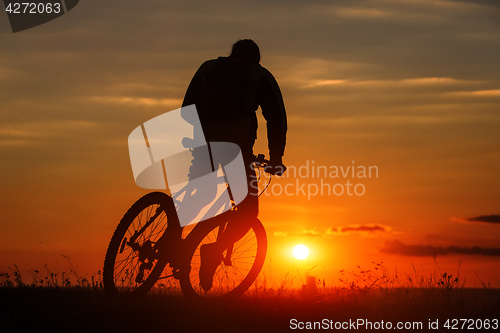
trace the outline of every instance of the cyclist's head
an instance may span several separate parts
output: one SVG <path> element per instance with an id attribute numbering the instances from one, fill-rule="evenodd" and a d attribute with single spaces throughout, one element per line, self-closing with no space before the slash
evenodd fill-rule
<path id="1" fill-rule="evenodd" d="M 249 39 L 242 39 L 244 40 L 239 40 L 233 45 L 230 57 L 234 59 L 247 61 L 253 63 L 260 63 L 260 51 L 258 46 L 253 40 Z"/>

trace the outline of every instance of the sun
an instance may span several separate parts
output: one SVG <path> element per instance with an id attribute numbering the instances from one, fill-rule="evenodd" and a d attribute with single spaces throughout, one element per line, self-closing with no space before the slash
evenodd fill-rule
<path id="1" fill-rule="evenodd" d="M 292 252 L 294 257 L 299 260 L 304 260 L 308 257 L 309 253 L 309 249 L 305 245 L 301 244 L 299 244 L 294 247 Z"/>

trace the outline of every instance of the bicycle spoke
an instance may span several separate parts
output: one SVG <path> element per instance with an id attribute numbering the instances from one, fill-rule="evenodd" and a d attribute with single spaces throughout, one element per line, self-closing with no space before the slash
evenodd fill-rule
<path id="1" fill-rule="evenodd" d="M 162 261 L 159 267 L 158 251 L 155 247 L 157 242 L 162 236 L 168 226 L 169 218 L 167 211 L 169 199 L 166 194 L 158 192 L 152 192 L 139 199 L 128 211 L 123 218 L 114 234 L 107 252 L 104 268 L 104 283 L 106 291 L 117 293 L 131 293 L 137 291 L 143 293 L 150 289 L 160 276 L 167 261 Z M 124 248 L 120 251 L 122 242 L 127 242 Z M 169 288 L 169 282 L 164 285 Z M 135 244 L 130 244 L 131 240 Z"/>
<path id="2" fill-rule="evenodd" d="M 191 269 L 189 275 L 190 284 L 194 293 L 200 296 L 209 297 L 221 297 L 230 294 L 239 289 L 238 293 L 244 292 L 256 277 L 256 272 L 252 273 L 252 269 L 258 260 L 259 243 L 259 239 L 254 228 L 250 228 L 248 232 L 232 244 L 232 248 L 226 250 L 222 253 L 225 257 L 215 270 L 212 281 L 212 287 L 207 291 L 203 290 L 200 284 L 200 280 L 199 276 L 201 264 L 203 259 L 200 255 L 200 248 L 205 244 L 217 242 L 219 225 L 205 234 L 203 239 L 200 240 L 197 248 L 192 255 L 191 262 Z M 258 270 L 262 267 L 263 259 L 260 259 Z M 261 252 L 261 258 L 265 258 L 265 248 L 262 256 Z M 247 277 L 252 276 L 250 281 Z"/>

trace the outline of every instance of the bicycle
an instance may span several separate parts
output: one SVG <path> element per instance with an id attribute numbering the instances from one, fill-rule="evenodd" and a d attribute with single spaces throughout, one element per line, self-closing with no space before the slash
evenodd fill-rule
<path id="1" fill-rule="evenodd" d="M 234 298 L 243 294 L 254 282 L 263 266 L 267 250 L 267 236 L 264 228 L 259 219 L 248 221 L 248 232 L 225 249 L 221 261 L 214 274 L 212 287 L 208 291 L 201 287 L 199 274 L 201 263 L 200 248 L 205 244 L 216 243 L 223 233 L 228 223 L 237 217 L 237 208 L 233 205 L 232 209 L 210 219 L 197 224 L 187 233 L 188 227 L 181 227 L 176 213 L 174 201 L 175 195 L 171 196 L 161 192 L 151 192 L 137 200 L 125 214 L 118 225 L 112 237 L 106 253 L 103 271 L 103 282 L 105 290 L 110 296 L 127 295 L 144 295 L 160 280 L 173 279 L 179 281 L 182 293 L 187 296 L 196 297 Z M 258 180 L 269 161 L 260 154 L 254 157 L 254 169 L 258 171 Z M 170 274 L 161 276 L 168 263 Z M 266 190 L 271 180 L 272 174 L 268 183 L 259 196 Z"/>

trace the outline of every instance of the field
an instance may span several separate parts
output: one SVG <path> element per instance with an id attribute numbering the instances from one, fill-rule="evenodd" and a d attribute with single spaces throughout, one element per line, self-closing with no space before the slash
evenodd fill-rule
<path id="1" fill-rule="evenodd" d="M 345 281 L 345 287 L 329 287 L 311 277 L 301 288 L 286 287 L 286 283 L 282 283 L 280 288 L 266 287 L 262 280 L 236 301 L 223 303 L 210 300 L 190 300 L 179 294 L 170 294 L 166 288 L 157 288 L 144 297 L 117 301 L 108 298 L 103 291 L 98 275 L 73 282 L 66 275 L 58 277 L 49 272 L 39 278 L 39 272 L 33 272 L 33 282 L 25 284 L 16 268 L 9 273 L 2 273 L 0 293 L 0 332 L 142 332 L 146 331 L 169 332 L 280 332 L 295 331 L 310 327 L 336 330 L 387 331 L 391 324 L 394 331 L 399 322 L 407 327 L 406 331 L 456 331 L 495 331 L 495 320 L 500 320 L 500 290 L 486 287 L 482 289 L 468 289 L 460 286 L 459 280 L 448 275 L 443 275 L 433 281 L 422 279 L 428 285 L 397 287 L 377 284 L 370 285 L 360 279 Z M 428 329 L 430 323 L 438 329 Z M 466 323 L 459 319 L 469 319 Z M 384 281 L 377 278 L 372 281 Z"/>

